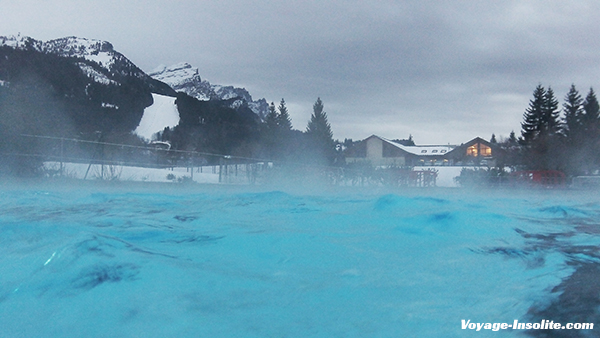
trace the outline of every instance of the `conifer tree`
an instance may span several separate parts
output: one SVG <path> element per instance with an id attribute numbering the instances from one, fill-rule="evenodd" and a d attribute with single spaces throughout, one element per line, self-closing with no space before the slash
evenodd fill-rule
<path id="1" fill-rule="evenodd" d="M 326 112 L 323 111 L 324 105 L 319 97 L 313 106 L 313 113 L 307 127 L 306 133 L 309 135 L 314 136 L 320 140 L 333 144 L 333 135 L 330 124 L 329 124 Z"/>
<path id="2" fill-rule="evenodd" d="M 522 129 L 521 133 L 525 144 L 531 143 L 539 135 L 544 115 L 546 92 L 540 83 L 535 89 L 533 93 L 533 98 L 530 102 L 528 107 L 523 116 L 524 120 L 521 124 Z"/>
<path id="3" fill-rule="evenodd" d="M 588 173 L 600 167 L 600 106 L 592 87 L 590 90 L 583 104 L 584 113 L 582 116 L 581 120 L 583 132 L 582 133 L 582 149 L 584 161 L 583 171 Z"/>
<path id="4" fill-rule="evenodd" d="M 279 147 L 278 142 L 278 133 L 279 135 L 278 120 L 279 118 L 274 102 L 271 102 L 268 108 L 268 112 L 265 118 L 265 128 L 263 136 L 263 146 L 265 151 L 265 155 L 272 159 L 276 158 L 279 155 L 278 150 Z"/>
<path id="5" fill-rule="evenodd" d="M 523 148 L 519 147 L 519 141 L 513 129 L 510 133 L 508 138 L 502 141 L 500 145 L 505 150 L 505 154 L 498 157 L 498 159 L 500 164 L 512 166 L 522 163 L 521 159 L 522 153 Z"/>
<path id="6" fill-rule="evenodd" d="M 510 133 L 509 137 L 508 142 L 510 146 L 516 146 L 518 143 L 518 141 L 515 134 L 514 130 Z"/>
<path id="7" fill-rule="evenodd" d="M 319 97 L 313 106 L 313 113 L 307 126 L 306 133 L 309 138 L 313 143 L 316 148 L 327 160 L 332 161 L 335 156 L 335 143 L 333 139 L 333 133 L 329 124 L 326 112 L 324 112 L 324 105 Z"/>
<path id="8" fill-rule="evenodd" d="M 279 118 L 278 114 L 273 101 L 269 106 L 269 110 L 266 117 L 266 122 L 265 120 L 268 129 L 272 131 L 277 129 Z"/>
<path id="9" fill-rule="evenodd" d="M 496 137 L 494 133 L 493 133 L 490 140 L 490 143 L 495 144 L 497 143 Z"/>
<path id="10" fill-rule="evenodd" d="M 558 137 L 560 134 L 561 124 L 559 118 L 558 102 L 555 97 L 553 90 L 549 87 L 547 91 L 539 84 L 533 92 L 533 98 L 524 114 L 524 120 L 522 124 L 522 144 L 528 146 L 524 149 L 523 158 L 530 168 L 539 169 L 560 169 L 565 162 L 561 155 L 562 140 Z"/>
<path id="11" fill-rule="evenodd" d="M 546 136 L 552 136 L 560 133 L 561 127 L 560 121 L 559 117 L 560 113 L 558 108 L 559 104 L 558 100 L 556 99 L 553 90 L 549 86 L 545 93 L 542 108 L 542 117 L 539 122 L 540 124 L 538 128 L 540 132 Z"/>
<path id="12" fill-rule="evenodd" d="M 565 101 L 563 105 L 563 111 L 564 115 L 563 120 L 563 134 L 567 137 L 567 142 L 573 144 L 577 138 L 578 139 L 582 129 L 581 119 L 583 114 L 583 100 L 576 88 L 574 84 L 572 84 L 569 91 L 565 97 Z"/>
<path id="13" fill-rule="evenodd" d="M 278 117 L 277 119 L 279 128 L 284 131 L 288 131 L 292 130 L 292 126 L 291 119 L 288 112 L 284 99 L 282 97 L 280 104 L 278 108 L 279 112 Z"/>
<path id="14" fill-rule="evenodd" d="M 292 133 L 293 135 L 291 120 L 284 99 L 282 98 L 278 107 L 277 108 L 273 102 L 269 105 L 269 110 L 265 120 L 266 128 L 263 136 L 264 148 L 266 152 L 266 155 L 273 159 L 279 160 L 288 157 L 293 150 L 293 146 Z"/>
<path id="15" fill-rule="evenodd" d="M 599 119 L 600 111 L 600 106 L 597 99 L 593 88 L 591 88 L 585 99 L 583 105 L 584 113 L 581 118 L 581 122 L 583 126 L 583 128 L 587 135 L 587 137 L 595 137 L 598 130 Z"/>

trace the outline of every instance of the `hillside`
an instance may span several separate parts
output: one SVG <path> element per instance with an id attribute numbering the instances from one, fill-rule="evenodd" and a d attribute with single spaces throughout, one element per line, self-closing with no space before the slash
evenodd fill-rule
<path id="1" fill-rule="evenodd" d="M 266 100 L 253 101 L 246 89 L 212 85 L 193 74 L 188 78 L 179 73 L 180 79 L 207 86 L 206 91 L 198 88 L 192 97 L 186 93 L 187 87 L 179 85 L 173 78 L 169 79 L 175 88 L 148 75 L 106 41 L 69 37 L 44 42 L 28 37 L 0 37 L 0 152 L 28 155 L 6 159 L 2 167 L 20 173 L 24 167 L 33 168 L 41 155 L 31 156 L 31 154 L 46 154 L 53 151 L 48 144 L 39 140 L 23 139 L 23 134 L 28 134 L 140 145 L 146 143 L 158 132 L 162 141 L 172 143 L 174 149 L 216 152 L 222 154 L 236 153 L 249 157 L 258 144 L 261 118 L 255 112 L 258 106 L 266 109 Z"/>
<path id="2" fill-rule="evenodd" d="M 28 37 L 0 37 L 0 80 L 3 84 L 0 88 L 0 130 L 62 136 L 67 136 L 92 134 L 98 131 L 106 133 L 119 133 L 128 132 L 136 128 L 139 123 L 145 108 L 153 104 L 152 93 L 175 96 L 175 91 L 167 85 L 148 76 L 124 56 L 113 49 L 109 42 L 71 37 L 42 42 Z"/>

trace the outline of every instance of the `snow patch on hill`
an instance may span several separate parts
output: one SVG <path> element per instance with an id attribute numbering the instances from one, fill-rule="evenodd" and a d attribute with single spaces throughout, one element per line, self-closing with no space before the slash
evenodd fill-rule
<path id="1" fill-rule="evenodd" d="M 81 70 L 90 78 L 95 82 L 106 85 L 119 85 L 119 83 L 115 81 L 110 79 L 105 75 L 99 72 L 89 65 L 88 65 L 84 63 L 80 62 L 78 63 L 77 63 Z"/>
<path id="2" fill-rule="evenodd" d="M 114 50 L 112 45 L 108 42 L 99 40 L 74 37 L 66 37 L 45 42 L 43 45 L 46 52 L 65 57 L 80 57 L 96 63 L 106 69 L 111 70 L 116 61 L 119 56 Z"/>
<path id="3" fill-rule="evenodd" d="M 146 139 L 150 140 L 154 134 L 162 130 L 166 127 L 173 127 L 179 124 L 180 117 L 175 102 L 175 98 L 156 94 L 152 94 L 154 102 L 153 105 L 146 108 L 138 126 L 135 130 L 134 133 Z"/>
<path id="4" fill-rule="evenodd" d="M 11 48 L 24 50 L 29 49 L 37 51 L 42 51 L 43 42 L 30 38 L 32 37 L 23 36 L 17 35 L 19 36 L 4 36 L 0 37 L 0 46 L 6 46 Z"/>

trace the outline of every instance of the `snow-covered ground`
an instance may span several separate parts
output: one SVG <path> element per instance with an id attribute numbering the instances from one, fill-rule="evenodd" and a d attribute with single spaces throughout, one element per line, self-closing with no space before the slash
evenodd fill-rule
<path id="1" fill-rule="evenodd" d="M 68 187 L 47 185 L 23 187 L 0 185 L 0 337 L 477 337 L 523 337 L 524 330 L 476 331 L 461 330 L 461 319 L 473 322 L 539 322 L 544 319 L 560 322 L 597 321 L 597 277 L 591 272 L 598 270 L 600 195 L 580 195 L 574 191 L 538 194 L 526 192 L 467 195 L 461 190 L 415 190 L 402 194 L 382 194 L 374 190 L 342 188 L 338 191 L 299 193 L 250 189 L 246 186 L 198 186 L 193 190 L 177 184 L 146 188 L 125 183 L 111 188 L 87 183 Z M 581 276 L 590 276 L 587 284 Z"/>
<path id="2" fill-rule="evenodd" d="M 97 179 L 102 178 L 111 180 L 130 181 L 153 182 L 177 182 L 183 180 L 192 180 L 198 183 L 219 183 L 219 166 L 214 166 L 194 167 L 193 174 L 190 168 L 179 167 L 158 169 L 117 165 L 105 165 L 103 170 L 102 165 L 96 164 L 92 165 L 88 173 L 89 164 L 77 163 L 63 163 L 64 176 L 79 179 Z M 454 178 L 460 175 L 461 167 L 443 167 L 436 166 L 432 167 L 415 167 L 414 170 L 437 170 L 438 174 L 436 186 L 441 187 L 457 187 Z M 224 181 L 230 183 L 248 183 L 244 165 L 240 166 L 236 177 L 233 172 L 231 172 Z M 60 162 L 45 162 L 44 166 L 46 170 L 54 172 L 60 169 Z M 229 167 L 230 171 L 234 171 L 234 167 Z M 86 178 L 86 171 L 88 174 Z"/>
<path id="3" fill-rule="evenodd" d="M 176 104 L 175 103 L 175 98 L 156 94 L 152 94 L 154 101 L 153 105 L 145 109 L 140 123 L 134 132 L 136 134 L 148 140 L 151 140 L 153 134 L 163 130 L 166 127 L 174 127 L 179 124 L 180 119 Z"/>
<path id="4" fill-rule="evenodd" d="M 95 164 L 91 165 L 83 163 L 63 163 L 63 176 L 76 179 L 96 179 L 113 180 L 129 182 L 135 181 L 140 182 L 179 182 L 183 180 L 189 180 L 198 183 L 219 183 L 219 166 L 194 167 L 193 171 L 189 168 L 178 167 L 170 168 L 149 168 L 115 165 L 105 165 Z M 59 162 L 45 162 L 44 165 L 45 170 L 56 172 L 61 168 Z"/>

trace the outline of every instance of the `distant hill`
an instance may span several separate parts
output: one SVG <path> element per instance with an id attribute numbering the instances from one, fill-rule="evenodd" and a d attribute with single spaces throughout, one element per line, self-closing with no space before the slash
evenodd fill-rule
<path id="1" fill-rule="evenodd" d="M 115 51 L 109 42 L 72 37 L 63 38 L 44 42 L 27 37 L 17 37 L 0 37 L 0 115 L 0 129 L 48 135 L 67 135 L 93 133 L 97 131 L 110 132 L 125 132 L 133 130 L 139 123 L 145 108 L 152 104 L 152 93 L 175 97 L 176 92 L 166 84 L 150 77 L 119 52 Z M 22 124 L 17 121 L 27 121 Z"/>
<path id="2" fill-rule="evenodd" d="M 252 112 L 262 121 L 269 107 L 265 99 L 254 101 L 246 89 L 229 86 L 213 85 L 199 77 L 198 69 L 184 63 L 168 67 L 161 66 L 148 75 L 122 54 L 115 50 L 110 42 L 76 37 L 67 37 L 44 42 L 23 36 L 0 37 L 0 95 L 2 95 L 0 129 L 49 135 L 70 135 L 74 133 L 117 132 L 133 131 L 139 124 L 145 109 L 153 104 L 152 94 L 177 97 L 177 92 L 182 92 L 200 101 L 221 101 L 216 105 L 229 107 L 245 115 Z M 14 120 L 30 120 L 27 124 L 13 125 Z M 60 122 L 60 128 L 55 127 Z"/>
<path id="3" fill-rule="evenodd" d="M 151 106 L 152 120 L 143 126 L 148 133 L 160 132 L 161 139 L 171 143 L 177 149 L 217 152 L 221 154 L 235 153 L 248 156 L 258 147 L 261 119 L 268 107 L 265 98 L 254 102 L 246 89 L 214 85 L 200 79 L 198 71 L 187 64 L 176 67 L 166 67 L 150 76 L 143 71 L 106 41 L 69 37 L 44 42 L 28 37 L 18 36 L 0 37 L 0 153 L 28 153 L 34 148 L 39 151 L 46 145 L 41 141 L 23 140 L 21 134 L 28 134 L 96 140 L 101 136 L 103 140 L 118 143 L 145 143 L 132 132 L 138 128 L 147 108 Z M 12 169 L 34 166 L 17 159 L 25 164 L 9 165 Z M 164 103 L 166 97 L 173 97 L 176 108 Z M 170 114 L 164 127 L 156 124 L 164 120 L 165 114 Z M 154 98 L 160 98 L 161 103 L 153 106 Z M 170 111 L 159 111 L 159 105 Z"/>

